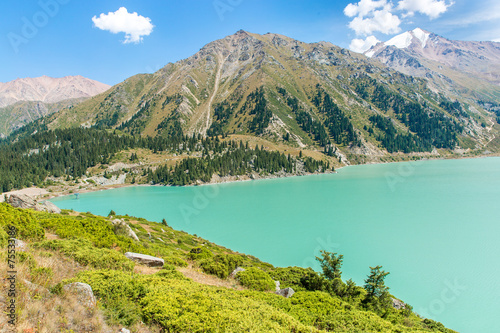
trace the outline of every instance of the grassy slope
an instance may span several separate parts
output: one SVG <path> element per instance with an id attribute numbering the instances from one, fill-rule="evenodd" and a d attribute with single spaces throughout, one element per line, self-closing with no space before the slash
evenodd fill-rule
<path id="1" fill-rule="evenodd" d="M 78 104 L 85 100 L 85 98 L 76 98 L 54 103 L 46 103 L 31 101 L 21 101 L 3 108 L 0 108 L 0 133 L 7 135 L 11 133 L 13 127 L 16 128 L 23 126 L 45 115 L 49 115 L 58 111 L 64 108 L 68 108 L 70 110 L 73 106 Z"/>
<path id="2" fill-rule="evenodd" d="M 19 285 L 18 304 L 19 329 L 30 329 L 40 331 L 87 331 L 104 332 L 126 326 L 137 332 L 158 332 L 162 330 L 180 332 L 194 331 L 215 332 L 311 332 L 324 331 L 347 332 L 361 331 L 366 332 L 452 332 L 433 322 L 424 322 L 415 315 L 389 309 L 383 318 L 361 308 L 359 300 L 345 300 L 322 291 L 308 291 L 300 286 L 297 279 L 308 270 L 297 268 L 276 268 L 251 256 L 237 253 L 195 236 L 176 230 L 164 225 L 126 216 L 107 218 L 65 211 L 60 215 L 16 209 L 2 202 L 0 209 L 1 269 L 6 269 L 6 226 L 11 225 L 18 227 L 17 237 L 28 242 L 28 251 L 18 254 L 17 268 Z M 98 300 L 98 309 L 88 311 L 71 296 L 63 292 L 61 286 L 74 281 L 90 283 Z M 122 254 L 127 251 L 145 253 L 163 258 L 167 264 L 163 269 L 147 267 L 133 263 Z M 258 291 L 254 289 L 268 289 L 273 283 L 271 277 L 282 281 L 282 287 L 293 286 L 298 292 L 288 300 L 269 291 Z M 248 272 L 257 272 L 260 278 L 250 274 L 240 281 L 226 277 L 235 265 L 246 267 Z M 111 220 L 125 220 L 137 234 L 141 241 L 133 241 L 127 236 L 124 228 L 113 226 Z M 26 281 L 30 281 L 38 286 L 33 290 Z M 5 293 L 7 285 L 4 281 L 2 288 Z"/>

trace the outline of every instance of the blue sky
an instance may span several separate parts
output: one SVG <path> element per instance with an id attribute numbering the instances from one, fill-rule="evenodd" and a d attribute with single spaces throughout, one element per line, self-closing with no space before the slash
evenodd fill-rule
<path id="1" fill-rule="evenodd" d="M 181 1 L 165 0 L 26 0 L 20 1 L 6 0 L 0 2 L 0 83 L 24 77 L 80 75 L 109 84 L 116 84 L 135 74 L 154 72 L 169 62 L 174 62 L 194 54 L 205 44 L 236 32 L 241 29 L 262 34 L 269 32 L 280 33 L 305 42 L 328 41 L 345 48 L 365 48 L 377 40 L 384 41 L 399 33 L 419 27 L 450 39 L 467 40 L 500 40 L 500 1 L 496 0 L 391 0 L 336 1 L 332 0 L 185 0 Z"/>

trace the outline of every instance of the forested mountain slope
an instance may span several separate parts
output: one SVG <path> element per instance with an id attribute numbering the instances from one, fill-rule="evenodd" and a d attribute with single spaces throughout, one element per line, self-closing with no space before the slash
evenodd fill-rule
<path id="1" fill-rule="evenodd" d="M 307 44 L 281 35 L 273 34 L 261 35 L 240 31 L 235 34 L 208 44 L 193 56 L 166 66 L 154 74 L 140 74 L 130 78 L 106 92 L 70 109 L 64 109 L 44 121 L 49 128 L 89 126 L 105 129 L 117 129 L 133 135 L 164 136 L 179 125 L 186 134 L 216 135 L 221 134 L 246 134 L 265 137 L 299 147 L 314 146 L 327 150 L 338 148 L 343 154 L 366 155 L 382 155 L 388 152 L 429 152 L 436 148 L 454 149 L 461 148 L 481 149 L 497 134 L 495 118 L 474 101 L 449 99 L 445 93 L 428 89 L 426 80 L 413 77 L 389 69 L 378 62 L 325 42 Z"/>

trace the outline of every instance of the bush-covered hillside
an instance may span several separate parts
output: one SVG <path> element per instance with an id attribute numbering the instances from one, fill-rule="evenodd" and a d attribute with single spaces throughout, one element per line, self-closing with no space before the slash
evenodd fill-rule
<path id="1" fill-rule="evenodd" d="M 112 332 L 126 326 L 133 332 L 400 332 L 453 332 L 439 323 L 418 317 L 408 305 L 399 311 L 393 308 L 388 289 L 383 282 L 384 272 L 378 267 L 373 268 L 364 288 L 342 279 L 341 272 L 342 256 L 334 253 L 322 252 L 318 259 L 324 271 L 320 274 L 309 268 L 292 267 L 277 268 L 254 257 L 234 252 L 193 235 L 174 230 L 164 222 L 160 224 L 133 217 L 111 215 L 105 218 L 86 213 L 64 211 L 60 215 L 19 209 L 0 203 L 0 233 L 2 269 L 6 269 L 6 250 L 9 226 L 17 227 L 17 237 L 27 243 L 27 249 L 17 254 L 18 289 L 17 301 L 18 329 L 31 332 L 55 331 L 66 332 Z M 71 282 L 89 283 L 98 301 L 97 308 L 87 309 L 62 287 Z M 156 268 L 140 265 L 126 258 L 124 252 L 136 252 L 156 256 L 165 260 L 164 268 Z M 289 299 L 274 293 L 275 281 L 280 281 L 282 288 L 291 287 L 296 291 Z M 130 238 L 127 225 L 137 234 L 139 241 Z M 237 267 L 246 268 L 234 277 L 228 276 Z M 2 286 L 4 293 L 8 287 L 5 281 Z M 0 324 L 5 324 L 5 318 L 0 318 Z"/>

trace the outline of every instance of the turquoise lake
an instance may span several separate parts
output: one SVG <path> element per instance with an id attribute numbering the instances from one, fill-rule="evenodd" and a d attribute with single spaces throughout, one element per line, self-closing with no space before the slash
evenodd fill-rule
<path id="1" fill-rule="evenodd" d="M 355 166 L 340 169 L 336 174 L 308 176 L 190 187 L 136 186 L 83 194 L 57 198 L 51 201 L 61 208 L 106 215 L 112 209 L 119 214 L 136 216 L 155 221 L 165 218 L 170 226 L 202 237 L 236 251 L 254 255 L 276 266 L 310 266 L 319 271 L 315 258 L 321 249 L 344 254 L 343 280 L 351 278 L 359 285 L 363 285 L 370 266 L 382 265 L 390 274 L 386 279 L 390 292 L 413 306 L 415 312 L 439 321 L 448 327 L 463 332 L 500 332 L 500 323 L 497 319 L 500 309 L 500 157 L 474 159 L 425 161 L 387 164 Z"/>

